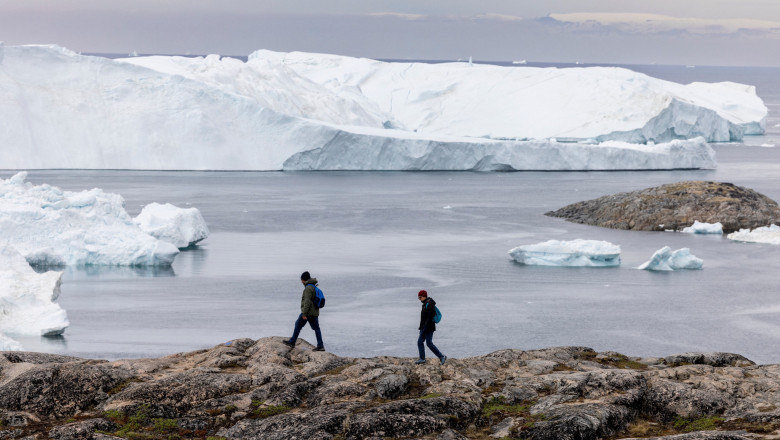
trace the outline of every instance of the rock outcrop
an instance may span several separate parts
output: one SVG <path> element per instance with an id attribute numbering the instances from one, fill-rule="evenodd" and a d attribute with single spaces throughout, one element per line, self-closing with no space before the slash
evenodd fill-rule
<path id="1" fill-rule="evenodd" d="M 605 196 L 592 200 L 575 203 L 545 214 L 554 217 L 560 217 L 573 222 L 617 229 L 642 230 L 648 231 L 679 230 L 692 225 L 696 221 L 707 223 L 722 223 L 724 233 L 733 232 L 743 228 L 751 229 L 780 222 L 780 208 L 775 201 L 753 190 L 726 183 L 703 181 L 686 181 L 635 191 Z"/>
<path id="2" fill-rule="evenodd" d="M 103 361 L 42 354 L 0 352 L 0 439 L 115 439 L 119 438 L 170 439 L 409 439 L 520 438 L 541 440 L 614 439 L 636 438 L 734 440 L 778 438 L 780 426 L 780 365 L 757 365 L 742 356 L 725 353 L 686 353 L 660 358 L 632 358 L 613 352 L 598 353 L 587 347 L 566 347 L 524 351 L 509 348 L 482 356 L 416 365 L 411 358 L 348 358 L 314 350 L 305 340 L 290 350 L 279 336 L 257 340 L 239 339 L 209 349 L 154 359 Z"/>

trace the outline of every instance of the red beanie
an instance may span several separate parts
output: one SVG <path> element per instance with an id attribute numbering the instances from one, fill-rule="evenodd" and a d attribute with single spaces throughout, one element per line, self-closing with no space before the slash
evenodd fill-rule
<path id="1" fill-rule="evenodd" d="M 418 293 L 418 297 L 426 297 L 427 299 L 427 294 L 426 290 L 420 290 Z"/>

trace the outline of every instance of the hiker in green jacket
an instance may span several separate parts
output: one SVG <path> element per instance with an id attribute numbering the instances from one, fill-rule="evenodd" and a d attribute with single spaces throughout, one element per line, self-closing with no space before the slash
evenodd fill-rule
<path id="1" fill-rule="evenodd" d="M 315 333 L 317 342 L 317 345 L 314 351 L 325 351 L 318 319 L 320 311 L 315 305 L 313 301 L 316 296 L 315 286 L 318 282 L 316 278 L 312 278 L 307 270 L 301 274 L 301 282 L 304 286 L 301 302 L 301 313 L 295 323 L 294 331 L 292 337 L 288 340 L 282 341 L 289 346 L 294 347 L 297 339 L 302 328 L 308 323 Z"/>

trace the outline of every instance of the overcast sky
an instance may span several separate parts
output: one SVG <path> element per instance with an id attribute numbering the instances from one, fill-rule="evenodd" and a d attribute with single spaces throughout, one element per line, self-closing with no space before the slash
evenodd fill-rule
<path id="1" fill-rule="evenodd" d="M 466 59 L 498 61 L 520 60 L 554 62 L 725 65 L 761 65 L 780 66 L 780 0 L 415 0 L 219 0 L 0 0 L 0 40 L 8 44 L 57 44 L 82 53 L 138 53 L 247 55 L 257 49 L 321 52 L 386 59 Z"/>

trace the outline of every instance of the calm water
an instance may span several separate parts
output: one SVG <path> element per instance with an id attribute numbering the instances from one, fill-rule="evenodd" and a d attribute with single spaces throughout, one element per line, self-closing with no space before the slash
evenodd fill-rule
<path id="1" fill-rule="evenodd" d="M 213 234 L 197 248 L 180 253 L 171 269 L 70 269 L 65 274 L 59 303 L 67 310 L 71 323 L 63 338 L 21 338 L 26 349 L 101 358 L 154 356 L 208 347 L 238 337 L 289 336 L 300 305 L 300 272 L 308 270 L 317 277 L 329 300 L 320 319 L 327 349 L 340 355 L 359 356 L 390 355 L 415 356 L 419 305 L 415 292 L 425 287 L 445 314 L 434 341 L 445 354 L 456 357 L 483 354 L 506 347 L 525 349 L 573 344 L 637 355 L 659 356 L 685 351 L 729 351 L 743 354 L 759 363 L 780 362 L 780 246 L 736 243 L 720 237 L 608 230 L 545 217 L 543 213 L 570 203 L 612 193 L 690 179 L 721 180 L 752 188 L 780 201 L 780 148 L 759 147 L 779 141 L 780 69 L 684 68 L 645 66 L 649 74 L 680 82 L 726 80 L 754 84 L 770 109 L 766 135 L 747 139 L 744 145 L 716 145 L 719 169 L 703 171 L 630 172 L 424 173 L 386 172 L 269 173 L 66 171 L 31 171 L 27 180 L 77 191 L 97 187 L 124 195 L 132 216 L 151 201 L 200 208 Z M 521 266 L 512 262 L 506 252 L 515 246 L 553 239 L 565 240 L 577 238 L 606 240 L 622 246 L 622 265 L 618 268 L 558 268 Z M 666 244 L 674 249 L 687 247 L 706 263 L 702 271 L 655 273 L 634 269 Z M 313 332 L 306 327 L 301 337 L 313 341 Z"/>

